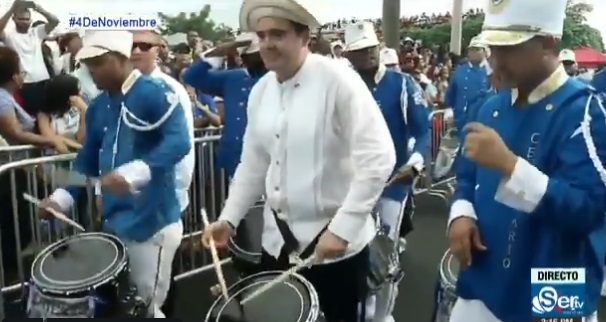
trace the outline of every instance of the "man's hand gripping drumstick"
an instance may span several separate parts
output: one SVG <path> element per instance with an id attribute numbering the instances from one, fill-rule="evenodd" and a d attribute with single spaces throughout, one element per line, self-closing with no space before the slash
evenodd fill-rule
<path id="1" fill-rule="evenodd" d="M 226 301 L 229 298 L 226 284 L 218 254 L 217 248 L 222 248 L 226 247 L 233 232 L 231 227 L 227 222 L 219 221 L 210 224 L 206 211 L 202 208 L 202 217 L 205 228 L 202 240 L 204 246 L 210 249 L 214 267 L 216 272 L 221 292 Z"/>
<path id="2" fill-rule="evenodd" d="M 26 193 L 23 193 L 23 198 L 27 201 L 33 204 L 39 208 L 47 212 L 55 218 L 64 222 L 72 226 L 81 231 L 85 231 L 85 229 L 79 224 L 64 214 L 57 210 L 52 206 L 50 202 L 46 199 L 42 201 Z"/>

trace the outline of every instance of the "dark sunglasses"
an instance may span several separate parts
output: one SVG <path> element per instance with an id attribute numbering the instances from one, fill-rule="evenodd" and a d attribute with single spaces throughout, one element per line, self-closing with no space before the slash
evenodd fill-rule
<path id="1" fill-rule="evenodd" d="M 146 43 L 142 42 L 136 42 L 138 43 L 133 43 L 132 47 L 132 51 L 133 50 L 137 48 L 143 52 L 147 52 L 152 48 L 156 46 L 155 44 Z"/>

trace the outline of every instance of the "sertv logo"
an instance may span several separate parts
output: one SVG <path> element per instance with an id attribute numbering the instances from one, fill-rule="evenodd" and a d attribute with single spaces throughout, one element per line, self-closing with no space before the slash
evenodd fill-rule
<path id="1" fill-rule="evenodd" d="M 532 309 L 534 313 L 541 314 L 551 313 L 553 310 L 557 313 L 563 313 L 569 311 L 583 311 L 584 303 L 580 298 L 580 296 L 573 295 L 569 296 L 564 295 L 560 296 L 554 287 L 547 286 L 542 288 L 537 296 L 532 299 Z"/>
<path id="2" fill-rule="evenodd" d="M 535 317 L 554 318 L 561 317 L 582 317 L 584 312 L 585 298 L 585 268 L 540 268 L 538 269 L 532 269 L 531 278 L 532 315 Z"/>

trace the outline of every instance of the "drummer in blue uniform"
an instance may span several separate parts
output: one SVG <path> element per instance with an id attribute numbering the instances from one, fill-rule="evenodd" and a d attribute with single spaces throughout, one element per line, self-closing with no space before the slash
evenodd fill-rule
<path id="1" fill-rule="evenodd" d="M 460 133 L 465 123 L 467 107 L 484 91 L 489 87 L 486 71 L 486 46 L 479 38 L 475 37 L 470 43 L 468 50 L 468 60 L 457 67 L 451 77 L 451 81 L 445 94 L 445 105 L 453 109 L 454 118 L 457 129 Z"/>
<path id="2" fill-rule="evenodd" d="M 395 146 L 397 160 L 394 171 L 394 178 L 385 189 L 378 203 L 377 210 L 384 228 L 391 239 L 397 242 L 399 237 L 398 232 L 405 203 L 411 189 L 410 185 L 415 175 L 423 169 L 424 157 L 429 151 L 429 141 L 430 137 L 427 104 L 419 87 L 411 76 L 387 67 L 380 63 L 380 44 L 372 23 L 366 22 L 360 22 L 347 26 L 345 33 L 345 55 L 371 91 L 381 110 L 386 121 Z M 392 313 L 396 295 L 397 285 L 389 285 L 385 304 L 380 297 L 375 311 L 372 298 L 367 308 L 368 315 L 374 313 L 374 321 L 393 321 Z M 410 138 L 415 138 L 415 143 L 412 151 L 408 152 L 408 142 Z"/>
<path id="3" fill-rule="evenodd" d="M 596 322 L 603 273 L 602 265 L 605 249 L 604 210 L 606 206 L 606 171 L 603 165 L 606 160 L 606 114 L 601 108 L 602 103 L 594 89 L 568 75 L 558 59 L 558 47 L 562 34 L 567 0 L 496 0 L 490 2 L 486 10 L 482 38 L 490 47 L 496 71 L 508 87 L 489 99 L 481 108 L 476 122 L 469 123 L 465 128 L 464 157 L 458 167 L 457 184 L 448 224 L 448 234 L 451 251 L 459 258 L 462 270 L 457 281 L 458 298 L 452 310 L 450 322 L 506 322 L 531 321 L 531 269 L 550 267 L 585 268 L 586 280 L 583 309 L 586 322 Z M 547 310 L 552 306 L 545 302 Z"/>
<path id="4" fill-rule="evenodd" d="M 210 57 L 216 54 L 221 56 L 236 47 L 240 47 L 241 57 L 245 68 L 226 70 L 213 70 L 211 65 L 206 60 L 201 60 L 195 63 L 182 75 L 185 82 L 199 91 L 212 96 L 223 98 L 224 102 L 223 131 L 219 144 L 218 159 L 218 166 L 226 171 L 228 178 L 232 177 L 239 162 L 242 149 L 242 140 L 247 121 L 247 104 L 250 91 L 259 79 L 266 73 L 266 69 L 260 57 L 258 40 L 254 33 L 244 33 L 239 35 L 235 42 L 223 44 L 206 54 Z"/>
<path id="5" fill-rule="evenodd" d="M 593 77 L 591 84 L 595 89 L 601 93 L 605 93 L 606 95 L 606 68 L 603 68 L 603 69 L 597 72 L 596 73 Z"/>
<path id="6" fill-rule="evenodd" d="M 133 42 L 133 34 L 127 31 L 96 31 L 85 35 L 83 47 L 76 57 L 87 66 L 94 82 L 103 92 L 92 101 L 87 110 L 86 118 L 94 121 L 87 124 L 86 138 L 75 160 L 74 169 L 89 177 L 100 177 L 103 207 L 104 229 L 118 236 L 127 247 L 131 277 L 142 298 L 151 300 L 150 314 L 157 318 L 165 317 L 160 308 L 166 296 L 171 277 L 172 260 L 180 243 L 183 230 L 180 203 L 177 195 L 175 167 L 191 150 L 191 141 L 184 111 L 177 96 L 163 80 L 150 78 L 135 70 L 129 61 Z M 58 189 L 47 199 L 42 202 L 42 206 L 65 212 L 81 197 L 78 187 L 68 187 L 64 189 Z"/>

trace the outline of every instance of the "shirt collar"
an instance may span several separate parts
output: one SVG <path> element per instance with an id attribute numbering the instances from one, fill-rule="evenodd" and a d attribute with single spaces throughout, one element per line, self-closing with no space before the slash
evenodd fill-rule
<path id="1" fill-rule="evenodd" d="M 280 85 L 282 88 L 289 87 L 297 87 L 300 85 L 299 82 L 306 71 L 312 64 L 311 65 L 311 60 L 314 59 L 314 54 L 309 53 L 305 59 L 305 60 L 300 68 L 293 77 L 281 83 Z"/>
<path id="2" fill-rule="evenodd" d="M 375 80 L 375 84 L 378 84 L 386 74 L 387 68 L 384 64 L 379 64 L 374 80 Z"/>
<path id="3" fill-rule="evenodd" d="M 570 78 L 567 74 L 563 66 L 564 65 L 560 65 L 553 73 L 530 93 L 528 97 L 528 104 L 534 104 L 538 102 L 549 95 L 553 93 L 566 83 L 566 81 Z M 511 92 L 512 98 L 512 105 L 518 99 L 519 93 L 517 89 L 513 88 Z"/>
<path id="4" fill-rule="evenodd" d="M 135 69 L 134 69 L 124 82 L 122 86 L 122 92 L 123 94 L 127 94 L 135 83 L 142 75 L 140 71 Z"/>

